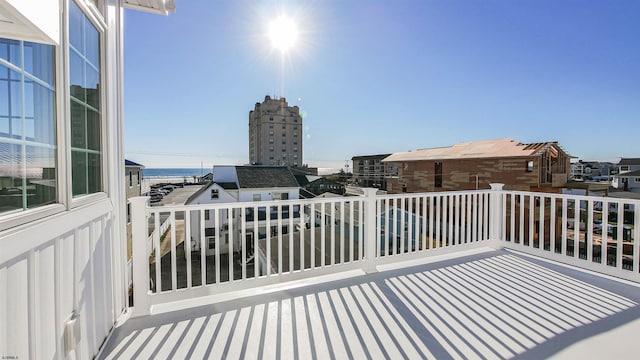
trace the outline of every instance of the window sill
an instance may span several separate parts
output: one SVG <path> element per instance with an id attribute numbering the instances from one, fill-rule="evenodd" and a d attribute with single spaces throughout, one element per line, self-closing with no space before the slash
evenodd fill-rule
<path id="1" fill-rule="evenodd" d="M 65 211 L 64 205 L 57 203 L 36 208 L 4 215 L 0 215 L 0 232 L 25 224 Z"/>
<path id="2" fill-rule="evenodd" d="M 84 195 L 83 195 L 73 198 L 71 204 L 70 208 L 72 209 L 90 204 L 107 198 L 107 196 L 105 192 L 100 192 L 92 194 Z"/>

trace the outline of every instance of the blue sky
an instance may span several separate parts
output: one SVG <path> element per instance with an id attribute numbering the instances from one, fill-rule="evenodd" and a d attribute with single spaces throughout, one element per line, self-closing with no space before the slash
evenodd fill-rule
<path id="1" fill-rule="evenodd" d="M 177 12 L 167 17 L 127 10 L 125 17 L 125 135 L 126 157 L 149 167 L 193 167 L 248 163 L 248 112 L 267 95 L 285 96 L 290 105 L 298 105 L 304 113 L 304 162 L 312 166 L 341 168 L 351 156 L 405 151 L 413 149 L 452 145 L 459 142 L 510 137 L 522 142 L 557 141 L 571 154 L 585 160 L 618 161 L 619 157 L 640 157 L 640 1 L 506 1 L 356 0 L 310 1 L 176 0 Z M 274 50 L 266 35 L 269 21 L 282 12 L 294 18 L 300 32 L 297 45 L 288 51 L 283 74 L 280 53 Z"/>

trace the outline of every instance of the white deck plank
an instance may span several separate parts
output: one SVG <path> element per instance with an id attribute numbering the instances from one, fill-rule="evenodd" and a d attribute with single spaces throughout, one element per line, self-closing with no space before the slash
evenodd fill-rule
<path id="1" fill-rule="evenodd" d="M 212 340 L 213 335 L 216 328 L 221 318 L 221 313 L 211 315 L 204 326 L 204 330 L 202 336 L 198 339 L 198 343 L 196 345 L 192 354 L 192 359 L 204 359 L 209 345 Z"/>

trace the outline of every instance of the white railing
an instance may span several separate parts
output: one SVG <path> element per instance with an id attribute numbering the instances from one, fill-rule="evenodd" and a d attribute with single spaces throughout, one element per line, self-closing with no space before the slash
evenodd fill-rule
<path id="1" fill-rule="evenodd" d="M 636 200 L 602 197 L 507 191 L 500 193 L 503 211 L 502 210 L 501 228 L 504 247 L 521 251 L 592 270 L 638 282 L 639 256 L 640 220 L 640 201 Z"/>
<path id="2" fill-rule="evenodd" d="M 492 184 L 492 190 L 391 195 L 376 195 L 376 189 L 364 189 L 364 196 L 336 198 L 160 207 L 149 207 L 145 198 L 132 198 L 134 293 L 135 314 L 148 314 L 153 305 L 280 282 L 357 269 L 373 273 L 379 265 L 481 247 L 510 248 L 639 282 L 638 271 L 638 224 L 640 212 L 635 211 L 640 201 L 526 192 L 502 191 L 502 184 Z M 169 230 L 166 234 L 153 236 L 151 245 L 146 242 L 150 221 L 159 229 L 161 218 L 167 218 Z"/>

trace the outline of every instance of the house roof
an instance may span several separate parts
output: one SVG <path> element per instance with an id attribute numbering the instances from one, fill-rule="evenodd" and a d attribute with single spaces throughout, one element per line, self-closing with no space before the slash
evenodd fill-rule
<path id="1" fill-rule="evenodd" d="M 209 181 L 206 183 L 199 189 L 190 196 L 189 196 L 185 202 L 185 204 L 189 204 L 191 203 L 210 187 L 213 183 L 212 181 Z"/>
<path id="2" fill-rule="evenodd" d="M 234 182 L 216 182 L 219 186 L 226 190 L 237 190 L 238 188 L 237 184 Z"/>
<path id="3" fill-rule="evenodd" d="M 384 159 L 383 162 L 415 161 L 424 160 L 468 159 L 485 158 L 520 157 L 527 157 L 536 155 L 544 151 L 549 150 L 556 152 L 564 152 L 557 142 L 548 142 L 525 144 L 515 141 L 509 138 L 490 140 L 459 143 L 448 147 L 444 147 L 421 149 L 413 151 L 395 153 Z"/>
<path id="4" fill-rule="evenodd" d="M 125 167 L 135 167 L 144 168 L 144 166 L 135 162 L 125 159 Z"/>
<path id="5" fill-rule="evenodd" d="M 357 160 L 379 159 L 382 159 L 387 157 L 391 155 L 392 154 L 379 154 L 377 155 L 370 155 L 354 156 L 352 157 L 352 161 Z"/>
<path id="6" fill-rule="evenodd" d="M 640 165 L 640 158 L 621 158 L 620 163 L 619 161 L 618 165 Z"/>
<path id="7" fill-rule="evenodd" d="M 239 188 L 266 188 L 289 187 L 300 187 L 296 179 L 287 167 L 257 166 L 236 166 L 236 171 Z"/>
<path id="8" fill-rule="evenodd" d="M 614 175 L 612 176 L 617 177 L 640 177 L 640 170 L 634 170 L 636 171 L 625 172 Z"/>

